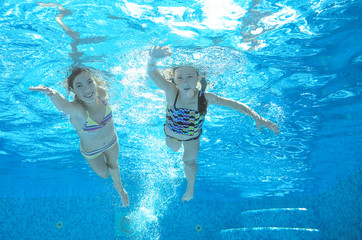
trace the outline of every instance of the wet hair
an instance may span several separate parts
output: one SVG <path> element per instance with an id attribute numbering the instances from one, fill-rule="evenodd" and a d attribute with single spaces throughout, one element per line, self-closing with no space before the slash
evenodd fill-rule
<path id="1" fill-rule="evenodd" d="M 67 89 L 68 95 L 74 88 L 74 86 L 73 86 L 75 78 L 82 73 L 85 72 L 91 75 L 95 82 L 96 82 L 97 86 L 102 85 L 106 85 L 105 82 L 102 81 L 95 77 L 93 71 L 90 70 L 90 69 L 83 67 L 76 67 L 72 69 L 70 74 L 64 83 L 64 87 Z M 74 96 L 75 100 L 78 100 L 78 98 L 76 95 Z"/>
<path id="2" fill-rule="evenodd" d="M 206 115 L 207 111 L 207 108 L 208 104 L 205 96 L 205 92 L 207 85 L 206 77 L 204 75 L 200 75 L 199 70 L 192 66 L 178 66 L 180 67 L 176 67 L 172 68 L 172 75 L 171 79 L 172 83 L 176 84 L 174 80 L 175 72 L 178 69 L 182 67 L 189 67 L 193 69 L 196 73 L 198 77 L 200 76 L 201 78 L 200 82 L 201 86 L 201 87 L 198 98 L 198 111 L 199 111 L 201 115 Z"/>
<path id="3" fill-rule="evenodd" d="M 205 76 L 201 76 L 201 82 L 200 80 L 201 86 L 198 102 L 198 108 L 199 112 L 203 115 L 206 115 L 207 111 L 207 108 L 208 104 L 205 96 L 205 92 L 207 85 L 206 77 Z"/>
<path id="4" fill-rule="evenodd" d="M 88 69 L 80 67 L 76 67 L 72 69 L 70 74 L 66 80 L 65 79 L 64 86 L 67 90 L 67 94 L 69 95 L 69 94 L 74 88 L 74 86 L 73 86 L 75 78 L 79 75 L 84 72 L 90 73 L 90 71 Z M 75 100 L 79 100 L 77 95 L 75 95 L 74 98 Z"/>
<path id="5" fill-rule="evenodd" d="M 72 69 L 72 71 L 68 78 L 67 79 L 67 87 L 68 91 L 72 90 L 74 88 L 73 86 L 75 78 L 79 75 L 84 72 L 90 73 L 88 69 L 82 68 L 77 67 L 77 68 Z"/>

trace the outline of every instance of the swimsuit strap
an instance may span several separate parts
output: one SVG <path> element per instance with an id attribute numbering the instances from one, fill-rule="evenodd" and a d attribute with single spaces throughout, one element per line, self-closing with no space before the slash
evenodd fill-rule
<path id="1" fill-rule="evenodd" d="M 176 103 L 178 98 L 179 92 L 179 90 L 178 90 L 176 95 L 174 103 L 174 107 L 176 108 Z M 198 94 L 198 101 L 199 103 L 199 98 L 200 98 L 202 94 L 205 94 L 203 92 L 199 91 Z"/>
<path id="2" fill-rule="evenodd" d="M 99 100 L 101 100 L 104 105 L 107 106 L 107 104 L 104 100 L 99 97 L 101 96 L 98 96 Z"/>
<path id="3" fill-rule="evenodd" d="M 176 95 L 174 103 L 174 107 L 176 107 L 176 103 L 178 98 L 179 92 L 179 90 L 178 90 Z"/>
<path id="4" fill-rule="evenodd" d="M 85 124 L 86 125 L 87 125 L 88 121 L 91 120 L 96 123 L 94 120 L 92 120 L 88 111 L 85 104 L 82 101 L 78 100 L 79 104 L 80 103 L 87 115 L 87 120 Z M 104 105 L 105 105 L 106 109 L 105 114 L 107 113 L 107 107 L 109 108 L 105 101 L 102 101 L 104 100 L 99 97 L 101 96 L 98 96 L 98 99 L 101 100 Z M 105 119 L 108 121 L 110 118 Z M 106 116 L 105 116 L 106 118 L 109 114 Z M 110 115 L 111 117 L 113 116 L 111 115 Z M 104 121 L 105 120 L 101 121 L 104 122 Z"/>

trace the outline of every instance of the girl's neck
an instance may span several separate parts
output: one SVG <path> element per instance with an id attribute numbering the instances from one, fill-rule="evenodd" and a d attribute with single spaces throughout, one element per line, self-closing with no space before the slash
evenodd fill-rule
<path id="1" fill-rule="evenodd" d="M 88 109 L 94 109 L 98 107 L 100 102 L 100 100 L 97 96 L 94 100 L 95 101 L 90 102 L 86 102 L 81 100 L 78 100 Z"/>

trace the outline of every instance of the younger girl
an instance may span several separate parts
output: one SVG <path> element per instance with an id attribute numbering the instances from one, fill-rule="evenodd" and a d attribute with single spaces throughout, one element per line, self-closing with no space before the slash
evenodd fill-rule
<path id="1" fill-rule="evenodd" d="M 260 116 L 252 109 L 243 103 L 223 98 L 213 93 L 205 92 L 206 86 L 206 82 L 205 78 L 201 78 L 199 73 L 195 68 L 188 66 L 183 66 L 172 69 L 172 73 L 173 81 L 171 82 L 164 78 L 157 69 L 156 64 L 156 59 L 162 58 L 172 54 L 168 47 L 153 47 L 150 53 L 151 58 L 148 64 L 148 73 L 153 82 L 161 89 L 165 91 L 167 104 L 166 113 L 166 123 L 164 127 L 164 131 L 166 136 L 166 145 L 174 151 L 178 151 L 182 143 L 184 147 L 183 159 L 184 163 L 184 169 L 187 181 L 187 188 L 185 193 L 182 198 L 182 201 L 190 201 L 193 197 L 196 174 L 198 169 L 197 160 L 200 142 L 200 136 L 202 132 L 202 125 L 204 121 L 208 105 L 215 104 L 231 108 L 239 111 L 253 118 L 260 132 L 262 126 L 272 130 L 278 134 L 279 130 L 276 124 Z M 195 88 L 200 80 L 201 82 L 201 90 Z"/>
<path id="2" fill-rule="evenodd" d="M 101 177 L 107 179 L 110 173 L 114 186 L 121 198 L 124 207 L 129 205 L 128 195 L 123 186 L 121 181 L 119 165 L 118 166 L 119 146 L 117 136 L 112 118 L 112 112 L 108 102 L 108 96 L 106 91 L 99 86 L 99 82 L 94 78 L 90 70 L 83 68 L 75 68 L 67 79 L 67 89 L 75 94 L 74 101 L 70 102 L 62 95 L 58 92 L 42 85 L 35 87 L 30 87 L 29 90 L 38 91 L 49 96 L 56 108 L 70 116 L 70 122 L 76 130 L 80 140 L 79 148 L 81 153 L 89 164 L 95 173 Z"/>

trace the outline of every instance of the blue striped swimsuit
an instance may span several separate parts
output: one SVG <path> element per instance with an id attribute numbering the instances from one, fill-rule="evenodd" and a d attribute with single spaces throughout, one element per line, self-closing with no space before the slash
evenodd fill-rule
<path id="1" fill-rule="evenodd" d="M 182 108 L 177 108 L 176 105 L 179 93 L 178 91 L 173 106 L 167 105 L 166 112 L 166 125 L 171 131 L 182 135 L 191 136 L 199 136 L 202 131 L 202 126 L 205 118 L 206 117 L 197 110 L 193 110 Z"/>

